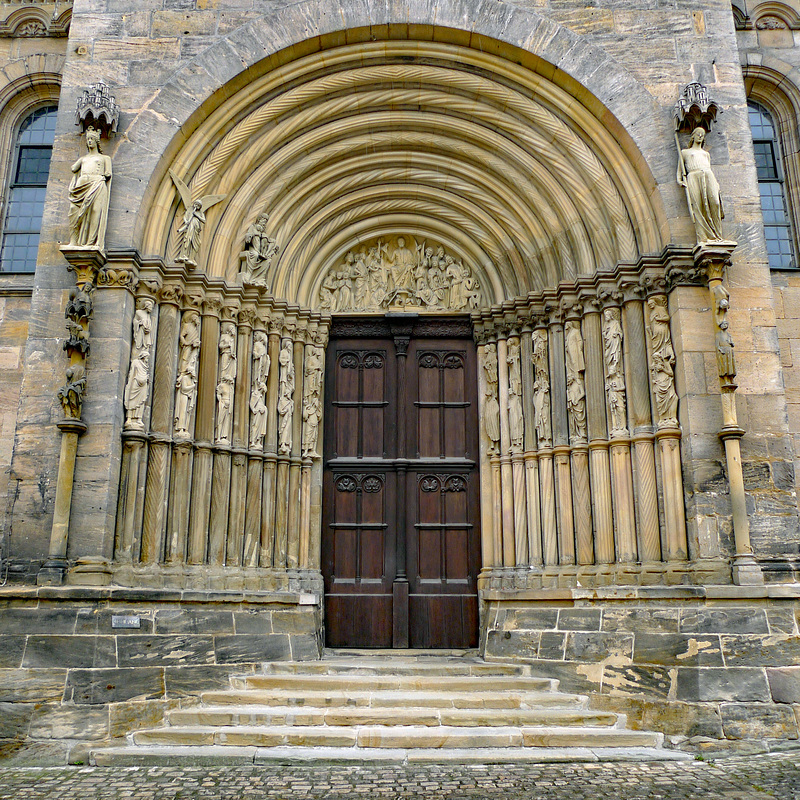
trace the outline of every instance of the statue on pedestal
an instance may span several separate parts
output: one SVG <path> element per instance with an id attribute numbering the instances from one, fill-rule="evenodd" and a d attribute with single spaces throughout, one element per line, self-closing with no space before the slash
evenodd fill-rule
<path id="1" fill-rule="evenodd" d="M 92 127 L 87 127 L 85 134 L 87 154 L 76 161 L 71 168 L 75 175 L 70 184 L 69 191 L 70 208 L 69 213 L 70 238 L 69 247 L 100 250 L 104 249 L 112 173 L 112 165 L 110 157 L 103 155 L 99 150 L 100 131 Z"/>

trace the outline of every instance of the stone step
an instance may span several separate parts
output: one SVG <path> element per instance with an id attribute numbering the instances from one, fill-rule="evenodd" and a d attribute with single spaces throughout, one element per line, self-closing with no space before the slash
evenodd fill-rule
<path id="1" fill-rule="evenodd" d="M 586 748 L 661 747 L 663 734 L 615 729 L 591 728 L 526 727 L 461 727 L 449 726 L 427 727 L 410 725 L 349 727 L 345 726 L 275 726 L 266 727 L 246 726 L 201 726 L 169 727 L 137 731 L 131 736 L 135 745 L 192 746 L 276 747 L 280 746 L 384 748 L 401 749 L 435 748 L 582 747 Z"/>
<path id="2" fill-rule="evenodd" d="M 346 690 L 328 690 L 320 686 L 317 690 L 289 688 L 268 690 L 221 690 L 202 692 L 201 701 L 207 705 L 302 706 L 312 708 L 350 707 L 399 708 L 417 707 L 434 708 L 515 709 L 554 707 L 563 708 L 584 708 L 588 699 L 584 696 L 548 691 L 487 691 L 455 692 L 439 690 L 391 690 L 373 691 L 352 689 Z"/>
<path id="3" fill-rule="evenodd" d="M 439 748 L 393 749 L 346 747 L 274 747 L 268 748 L 221 746 L 160 746 L 143 745 L 93 749 L 90 753 L 89 764 L 114 767 L 194 765 L 199 766 L 226 766 L 254 764 L 296 765 L 300 763 L 326 764 L 367 763 L 476 764 L 525 762 L 532 763 L 622 761 L 639 762 L 688 760 L 692 757 L 684 752 L 644 747 L 607 747 L 595 749 L 588 747 L 558 748 L 554 747 L 468 748 L 443 749 Z"/>
<path id="4" fill-rule="evenodd" d="M 320 726 L 402 725 L 479 727 L 552 725 L 560 728 L 574 726 L 613 727 L 619 724 L 619 715 L 607 712 L 555 708 L 487 710 L 483 709 L 442 709 L 422 707 L 388 708 L 355 707 L 330 708 L 263 706 L 244 705 L 232 707 L 204 706 L 170 711 L 168 721 L 171 726 L 260 726 L 275 725 Z"/>
<path id="5" fill-rule="evenodd" d="M 269 675 L 281 674 L 290 675 L 382 675 L 405 676 L 409 675 L 468 676 L 524 677 L 530 675 L 530 666 L 523 665 L 486 663 L 455 658 L 449 659 L 429 659 L 395 658 L 390 661 L 367 657 L 358 659 L 346 658 L 333 658 L 315 662 L 272 662 L 264 665 L 263 672 Z"/>
<path id="6" fill-rule="evenodd" d="M 258 689 L 256 690 L 290 688 L 296 691 L 304 689 L 348 690 L 354 688 L 363 691 L 395 690 L 445 690 L 450 692 L 497 691 L 522 691 L 526 690 L 545 691 L 555 688 L 551 679 L 525 676 L 485 676 L 436 674 L 430 675 L 413 675 L 309 674 L 268 674 L 236 677 L 232 684 L 235 688 Z"/>

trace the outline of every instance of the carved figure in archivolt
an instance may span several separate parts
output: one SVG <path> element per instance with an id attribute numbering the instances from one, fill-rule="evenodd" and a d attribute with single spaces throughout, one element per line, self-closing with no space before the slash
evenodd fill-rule
<path id="1" fill-rule="evenodd" d="M 675 355 L 671 340 L 669 324 L 669 315 L 664 297 L 650 297 L 647 302 L 649 321 L 649 332 L 652 358 L 651 374 L 658 426 L 677 426 L 678 397 L 675 389 L 674 378 Z"/>
<path id="2" fill-rule="evenodd" d="M 480 286 L 470 267 L 446 252 L 443 246 L 424 242 L 418 245 L 411 236 L 398 236 L 394 241 L 384 242 L 382 238 L 345 254 L 341 263 L 331 268 L 322 280 L 319 295 L 321 309 L 331 311 L 376 311 L 393 307 L 460 311 L 476 309 L 483 303 Z"/>
<path id="3" fill-rule="evenodd" d="M 291 340 L 287 338 L 282 341 L 279 357 L 279 392 L 277 410 L 279 419 L 278 440 L 278 450 L 279 454 L 287 455 L 291 453 L 292 445 L 292 418 L 294 405 L 295 373 L 293 358 L 293 348 Z"/>
<path id="4" fill-rule="evenodd" d="M 249 443 L 252 449 L 262 449 L 266 432 L 267 418 L 267 408 L 266 403 L 267 383 L 270 367 L 270 358 L 268 354 L 268 339 L 265 332 L 259 330 L 254 333 L 253 346 L 253 367 L 250 400 L 251 419 Z"/>
<path id="5" fill-rule="evenodd" d="M 112 174 L 112 160 L 100 152 L 100 131 L 92 127 L 87 127 L 85 134 L 87 154 L 78 159 L 71 168 L 74 175 L 69 188 L 69 199 L 70 203 L 69 216 L 70 238 L 69 247 L 103 250 L 105 241 Z"/>
<path id="6" fill-rule="evenodd" d="M 279 250 L 276 240 L 267 235 L 266 230 L 269 215 L 265 212 L 260 214 L 252 225 L 247 230 L 244 241 L 243 262 L 241 272 L 242 285 L 262 286 L 267 287 L 266 277 L 273 261 Z"/>
<path id="7" fill-rule="evenodd" d="M 606 385 L 606 391 L 610 421 L 610 433 L 612 437 L 627 434 L 627 421 L 625 383 L 622 351 L 623 333 L 621 321 L 621 312 L 619 308 L 609 307 L 604 310 L 602 320 L 602 329 L 604 349 L 604 362 Z"/>
<path id="8" fill-rule="evenodd" d="M 489 454 L 499 454 L 500 430 L 500 410 L 498 396 L 499 386 L 497 352 L 496 344 L 490 342 L 484 346 L 483 365 L 485 377 L 483 416 L 485 432 L 490 441 Z"/>
<path id="9" fill-rule="evenodd" d="M 584 443 L 587 438 L 587 420 L 586 415 L 585 366 L 584 347 L 580 321 L 576 319 L 570 319 L 565 322 L 565 342 L 567 397 L 567 403 L 570 439 L 571 443 Z"/>
<path id="10" fill-rule="evenodd" d="M 707 132 L 701 127 L 696 127 L 691 134 L 689 147 L 680 151 L 677 178 L 679 184 L 685 188 L 691 216 L 694 223 L 698 242 L 723 241 L 722 221 L 724 214 L 719 186 L 711 168 L 710 154 L 703 147 Z"/>
<path id="11" fill-rule="evenodd" d="M 219 359 L 219 365 L 218 382 L 216 387 L 217 413 L 215 439 L 217 444 L 230 444 L 231 438 L 232 409 L 237 371 L 236 340 L 236 327 L 234 323 L 227 321 L 222 323 L 218 345 Z"/>
<path id="12" fill-rule="evenodd" d="M 304 372 L 304 390 L 302 416 L 303 420 L 301 452 L 303 457 L 314 457 L 318 455 L 316 451 L 321 413 L 321 392 L 323 363 L 322 358 L 322 351 L 316 347 L 307 348 Z"/>
<path id="13" fill-rule="evenodd" d="M 206 213 L 209 208 L 222 201 L 228 195 L 207 195 L 192 201 L 189 187 L 170 169 L 169 173 L 179 193 L 185 209 L 182 222 L 177 231 L 177 255 L 175 259 L 176 263 L 183 263 L 192 268 L 197 267 L 197 259 L 201 243 L 202 232 L 206 222 Z"/>
<path id="14" fill-rule="evenodd" d="M 520 346 L 518 340 L 510 339 L 508 344 L 507 353 L 509 388 L 509 422 L 511 446 L 511 453 L 522 453 L 524 434 L 524 426 L 522 402 L 522 386 L 520 360 Z"/>
<path id="15" fill-rule="evenodd" d="M 548 341 L 547 331 L 543 329 L 535 329 L 532 335 L 534 375 L 533 394 L 534 421 L 539 447 L 550 447 L 552 443 L 552 426 L 551 422 Z"/>
<path id="16" fill-rule="evenodd" d="M 152 312 L 155 304 L 152 299 L 145 297 L 137 299 L 133 323 L 133 330 L 131 360 L 127 381 L 124 392 L 124 402 L 126 410 L 125 428 L 137 430 L 144 429 L 143 416 L 149 394 L 150 360 L 152 341 Z"/>
<path id="17" fill-rule="evenodd" d="M 199 315 L 194 311 L 188 311 L 183 314 L 179 338 L 179 359 L 176 383 L 176 394 L 174 420 L 175 434 L 181 436 L 189 436 L 189 426 L 196 399 L 200 338 Z"/>

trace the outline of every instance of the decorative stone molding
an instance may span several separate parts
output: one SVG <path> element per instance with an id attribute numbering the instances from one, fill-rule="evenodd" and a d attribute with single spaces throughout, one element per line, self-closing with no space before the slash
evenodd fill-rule
<path id="1" fill-rule="evenodd" d="M 81 126 L 83 133 L 90 128 L 94 128 L 102 132 L 107 139 L 117 131 L 120 112 L 119 108 L 109 86 L 102 80 L 86 88 L 77 100 L 76 109 L 75 124 Z"/>
<path id="2" fill-rule="evenodd" d="M 40 2 L 35 4 L 29 0 L 6 0 L 5 6 L 24 6 L 10 11 L 0 9 L 0 15 L 5 16 L 0 22 L 0 38 L 15 38 L 44 37 L 59 38 L 68 36 L 72 17 L 72 0 L 66 0 L 62 2 Z"/>

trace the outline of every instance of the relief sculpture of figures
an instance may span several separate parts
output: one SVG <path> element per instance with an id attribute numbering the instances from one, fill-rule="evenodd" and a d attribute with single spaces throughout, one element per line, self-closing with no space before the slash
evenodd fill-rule
<path id="1" fill-rule="evenodd" d="M 499 387 L 497 353 L 496 345 L 491 342 L 485 345 L 483 366 L 485 373 L 484 406 L 483 415 L 486 434 L 490 441 L 489 454 L 499 454 L 500 432 L 500 410 L 498 396 Z"/>
<path id="2" fill-rule="evenodd" d="M 522 403 L 522 386 L 520 360 L 520 346 L 517 340 L 509 340 L 507 355 L 509 387 L 509 422 L 512 453 L 521 453 L 523 448 L 524 426 Z"/>
<path id="3" fill-rule="evenodd" d="M 301 452 L 302 457 L 315 457 L 319 454 L 316 452 L 321 411 L 322 354 L 319 348 L 313 347 L 307 350 L 306 361 L 304 371 L 304 391 L 302 417 L 303 421 Z"/>
<path id="4" fill-rule="evenodd" d="M 152 342 L 152 312 L 155 304 L 152 299 L 146 297 L 137 299 L 133 323 L 133 336 L 130 367 L 124 393 L 124 403 L 126 411 L 125 429 L 144 430 L 143 416 L 149 393 L 150 367 L 150 358 Z"/>
<path id="5" fill-rule="evenodd" d="M 176 383 L 176 395 L 174 420 L 175 434 L 179 436 L 188 436 L 190 422 L 196 399 L 200 337 L 199 315 L 194 310 L 184 313 L 181 325 L 179 340 L 180 345 L 178 371 Z"/>
<path id="6" fill-rule="evenodd" d="M 567 401 L 570 443 L 585 443 L 587 438 L 587 420 L 586 415 L 585 366 L 584 348 L 580 320 L 570 319 L 565 322 L 565 345 L 566 365 Z"/>
<path id="7" fill-rule="evenodd" d="M 550 395 L 548 337 L 547 331 L 542 329 L 535 329 L 532 335 L 533 351 L 533 363 L 535 370 L 533 389 L 534 420 L 539 447 L 550 447 L 552 443 L 552 428 L 550 408 Z"/>
<path id="8" fill-rule="evenodd" d="M 610 421 L 610 436 L 615 437 L 627 435 L 627 416 L 625 382 L 622 351 L 623 333 L 621 321 L 621 312 L 619 308 L 609 307 L 603 311 L 602 326 L 606 388 Z"/>
<path id="9" fill-rule="evenodd" d="M 279 248 L 275 240 L 267 235 L 266 228 L 268 221 L 268 214 L 265 212 L 260 214 L 252 225 L 247 230 L 244 241 L 244 262 L 241 273 L 242 285 L 267 286 L 266 276 Z"/>
<path id="10" fill-rule="evenodd" d="M 217 444 L 230 444 L 231 438 L 232 409 L 237 368 L 236 343 L 236 327 L 234 323 L 227 321 L 222 323 L 220 336 L 218 344 L 219 358 L 219 373 L 218 382 L 216 387 L 217 413 L 215 440 Z"/>
<path id="11" fill-rule="evenodd" d="M 85 369 L 83 364 L 77 363 L 68 367 L 66 371 L 66 377 L 67 381 L 66 385 L 60 388 L 57 394 L 65 415 L 69 419 L 74 419 L 79 420 L 81 416 L 83 395 L 86 387 L 86 382 Z"/>
<path id="12" fill-rule="evenodd" d="M 649 332 L 652 356 L 651 374 L 657 417 L 657 423 L 659 427 L 678 425 L 677 415 L 678 397 L 675 389 L 674 378 L 675 353 L 671 342 L 668 311 L 666 307 L 666 297 L 650 297 L 647 302 L 649 314 Z"/>
<path id="13" fill-rule="evenodd" d="M 225 199 L 225 194 L 204 196 L 193 201 L 189 187 L 170 169 L 169 173 L 179 193 L 185 209 L 182 222 L 177 231 L 177 255 L 175 259 L 175 263 L 184 263 L 191 268 L 197 267 L 197 260 L 201 242 L 202 232 L 206 222 L 206 213 L 211 207 Z"/>
<path id="14" fill-rule="evenodd" d="M 253 367 L 250 398 L 251 422 L 249 444 L 252 449 L 262 449 L 266 432 L 267 418 L 266 396 L 267 390 L 267 383 L 270 367 L 270 358 L 268 354 L 268 341 L 267 334 L 263 331 L 259 330 L 254 333 L 253 348 Z"/>
<path id="15" fill-rule="evenodd" d="M 389 308 L 418 308 L 422 309 L 463 311 L 478 309 L 482 303 L 481 288 L 470 267 L 446 252 L 443 246 L 423 242 L 417 246 L 412 237 L 397 236 L 393 244 L 380 239 L 344 254 L 341 262 L 330 269 L 323 279 L 319 291 L 320 308 L 329 312 L 361 311 L 376 311 Z"/>
<path id="16" fill-rule="evenodd" d="M 99 148 L 101 132 L 93 127 L 87 127 L 85 134 L 87 154 L 76 161 L 71 168 L 75 175 L 70 183 L 69 192 L 70 207 L 68 216 L 70 231 L 69 247 L 104 250 L 112 174 L 112 165 L 111 158 L 102 154 Z"/>
<path id="17" fill-rule="evenodd" d="M 278 453 L 284 455 L 290 455 L 292 447 L 292 419 L 294 404 L 295 376 L 292 341 L 288 338 L 282 340 L 281 349 L 279 355 L 279 393 L 277 409 L 279 419 L 278 442 Z"/>
<path id="18" fill-rule="evenodd" d="M 677 178 L 679 184 L 685 188 L 691 217 L 694 223 L 698 243 L 723 241 L 722 229 L 723 209 L 719 186 L 711 168 L 710 154 L 703 147 L 707 132 L 700 126 L 692 131 L 689 147 L 680 151 Z"/>

